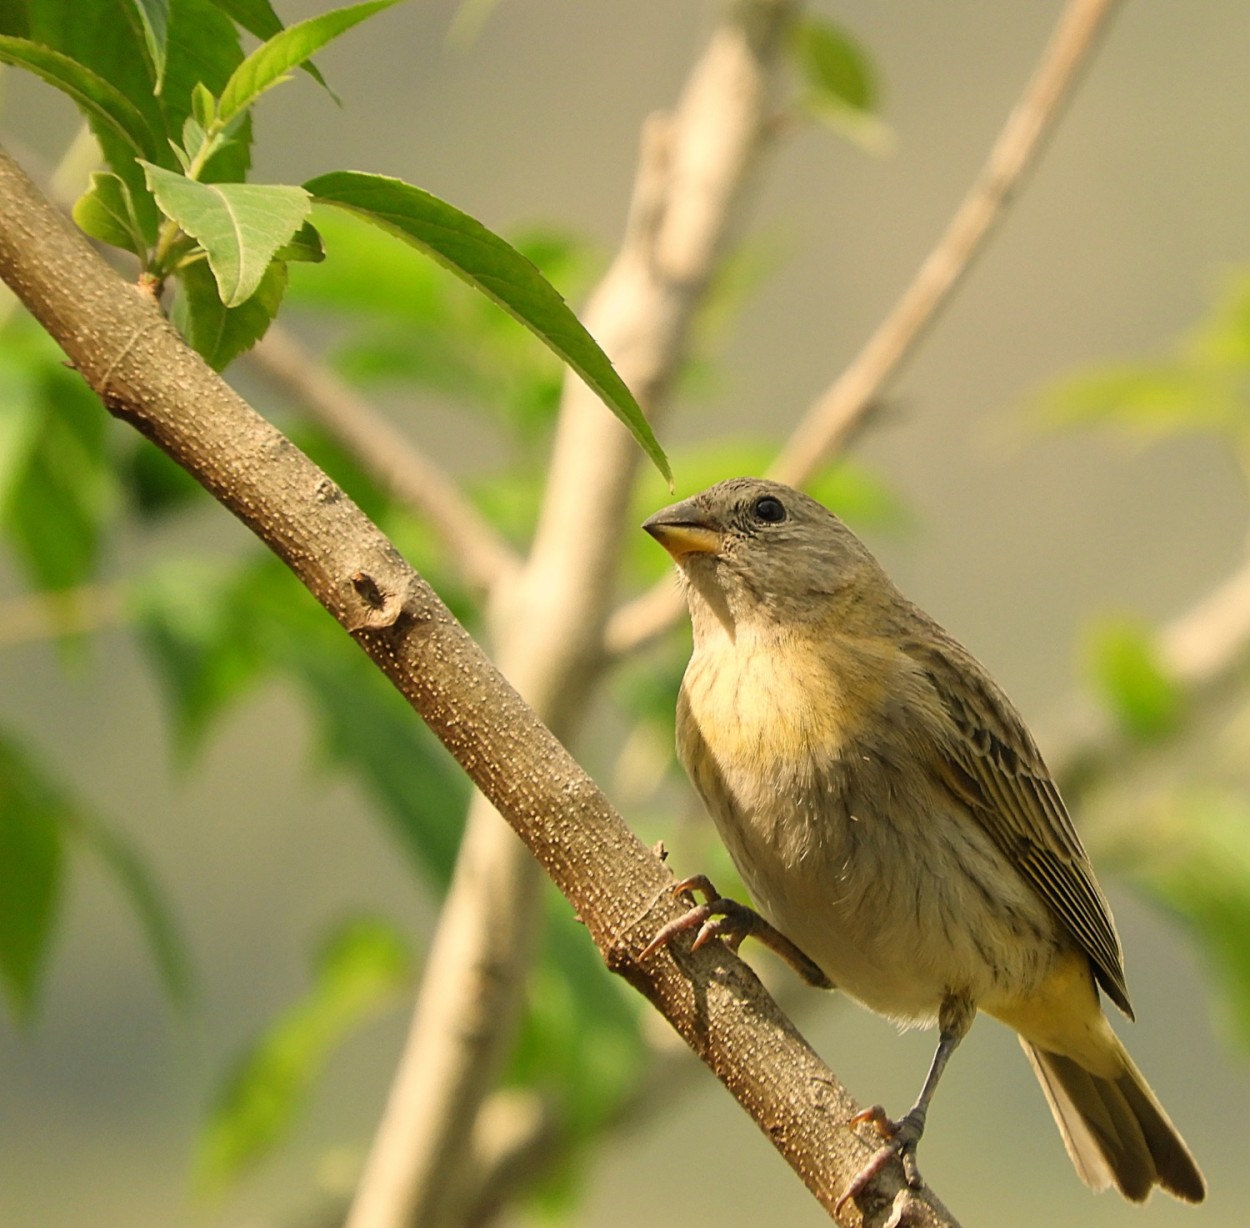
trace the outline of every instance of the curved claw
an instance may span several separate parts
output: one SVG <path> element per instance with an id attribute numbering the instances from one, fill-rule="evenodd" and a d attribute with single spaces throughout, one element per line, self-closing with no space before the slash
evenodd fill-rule
<path id="1" fill-rule="evenodd" d="M 924 1183 L 918 1168 L 916 1156 L 917 1148 L 924 1131 L 926 1112 L 923 1107 L 916 1106 L 903 1118 L 897 1121 L 890 1119 L 881 1106 L 875 1105 L 854 1115 L 847 1125 L 870 1124 L 884 1142 L 855 1175 L 835 1205 L 835 1216 L 847 1202 L 858 1197 L 889 1163 L 896 1158 L 901 1161 L 907 1185 L 913 1189 L 920 1189 Z"/>

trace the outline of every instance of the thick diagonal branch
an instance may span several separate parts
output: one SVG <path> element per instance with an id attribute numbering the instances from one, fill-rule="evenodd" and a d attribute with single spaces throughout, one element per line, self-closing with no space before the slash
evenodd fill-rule
<path id="1" fill-rule="evenodd" d="M 610 965 L 651 1000 L 741 1102 L 826 1208 L 869 1150 L 851 1132 L 837 1128 L 856 1106 L 739 961 L 723 950 L 677 951 L 640 965 L 633 957 L 658 924 L 676 914 L 669 873 L 632 833 L 589 778 L 495 668 L 432 591 L 344 492 L 184 345 L 146 292 L 121 281 L 0 150 L 0 275 L 57 343 L 111 412 L 152 440 L 274 551 L 399 689 L 512 827 L 575 909 Z M 951 1223 L 935 1203 L 917 1200 L 912 1223 L 934 1225 Z M 880 1225 L 898 1181 L 866 1208 L 865 1222 Z"/>

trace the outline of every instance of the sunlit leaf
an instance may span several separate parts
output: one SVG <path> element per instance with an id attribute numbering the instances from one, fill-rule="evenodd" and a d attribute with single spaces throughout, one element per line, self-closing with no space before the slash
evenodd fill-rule
<path id="1" fill-rule="evenodd" d="M 669 464 L 638 404 L 601 349 L 550 283 L 513 247 L 472 218 L 431 194 L 398 180 L 356 172 L 340 171 L 321 176 L 303 185 L 320 201 L 348 209 L 412 243 L 481 291 L 514 316 L 578 373 L 627 427 L 663 475 L 671 482 Z"/>
<path id="2" fill-rule="evenodd" d="M 394 4 L 398 0 L 368 0 L 368 2 L 326 13 L 291 26 L 272 36 L 241 63 L 224 87 L 219 100 L 219 117 L 223 123 L 227 123 L 252 105 L 261 94 L 285 80 L 292 69 L 302 64 L 323 47 L 360 22 Z"/>
<path id="3" fill-rule="evenodd" d="M 225 307 L 238 307 L 254 294 L 269 269 L 276 252 L 296 234 L 312 206 L 309 197 L 302 187 L 229 183 L 203 184 L 149 163 L 143 163 L 149 185 L 162 211 L 205 249 Z"/>
<path id="4" fill-rule="evenodd" d="M 1178 683 L 1163 668 L 1154 639 L 1147 628 L 1126 619 L 1111 619 L 1099 622 L 1091 629 L 1089 653 L 1094 680 L 1101 696 L 1123 729 L 1134 738 L 1150 741 L 1174 730 L 1183 712 L 1184 694 Z"/>
<path id="5" fill-rule="evenodd" d="M 211 1189 L 229 1183 L 258 1162 L 291 1131 L 330 1055 L 346 1036 L 397 1002 L 412 978 L 413 959 L 398 929 L 378 919 L 359 919 L 341 925 L 330 937 L 317 958 L 313 983 L 305 996 L 286 1010 L 243 1057 L 218 1098 L 199 1143 L 196 1167 L 200 1184 Z"/>
<path id="6" fill-rule="evenodd" d="M 217 7 L 228 15 L 244 29 L 262 41 L 267 40 L 280 33 L 285 27 L 268 0 L 213 0 Z M 299 66 L 307 72 L 334 97 L 318 69 L 309 61 Z"/>

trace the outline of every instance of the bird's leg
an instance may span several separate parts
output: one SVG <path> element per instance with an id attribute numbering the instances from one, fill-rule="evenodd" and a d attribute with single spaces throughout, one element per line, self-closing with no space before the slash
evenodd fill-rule
<path id="1" fill-rule="evenodd" d="M 722 897 L 707 876 L 697 875 L 679 881 L 673 888 L 673 894 L 698 892 L 705 897 L 706 903 L 694 906 L 684 914 L 663 926 L 639 954 L 639 960 L 645 959 L 667 944 L 677 935 L 699 927 L 691 949 L 698 949 L 713 938 L 722 938 L 735 953 L 744 938 L 750 936 L 763 943 L 793 968 L 802 979 L 817 988 L 833 988 L 832 983 L 819 967 L 790 940 L 753 909 L 734 900 Z"/>
<path id="2" fill-rule="evenodd" d="M 916 1190 L 923 1185 L 916 1158 L 918 1144 L 923 1134 L 929 1106 L 941 1076 L 952 1054 L 970 1027 L 976 1008 L 967 998 L 952 995 L 943 1000 L 939 1015 L 939 1041 L 926 1078 L 915 1104 L 903 1118 L 897 1121 L 889 1119 L 881 1106 L 873 1106 L 853 1116 L 849 1124 L 871 1123 L 879 1135 L 886 1140 L 854 1177 L 835 1206 L 835 1214 L 848 1201 L 858 1196 L 895 1156 L 901 1160 L 907 1185 Z"/>

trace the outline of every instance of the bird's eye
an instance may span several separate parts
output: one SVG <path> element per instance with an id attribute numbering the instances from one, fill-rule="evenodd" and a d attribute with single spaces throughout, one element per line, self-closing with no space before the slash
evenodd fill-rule
<path id="1" fill-rule="evenodd" d="M 778 498 L 766 495 L 757 499 L 753 506 L 753 513 L 757 519 L 766 523 L 778 523 L 786 519 L 786 509 Z"/>

